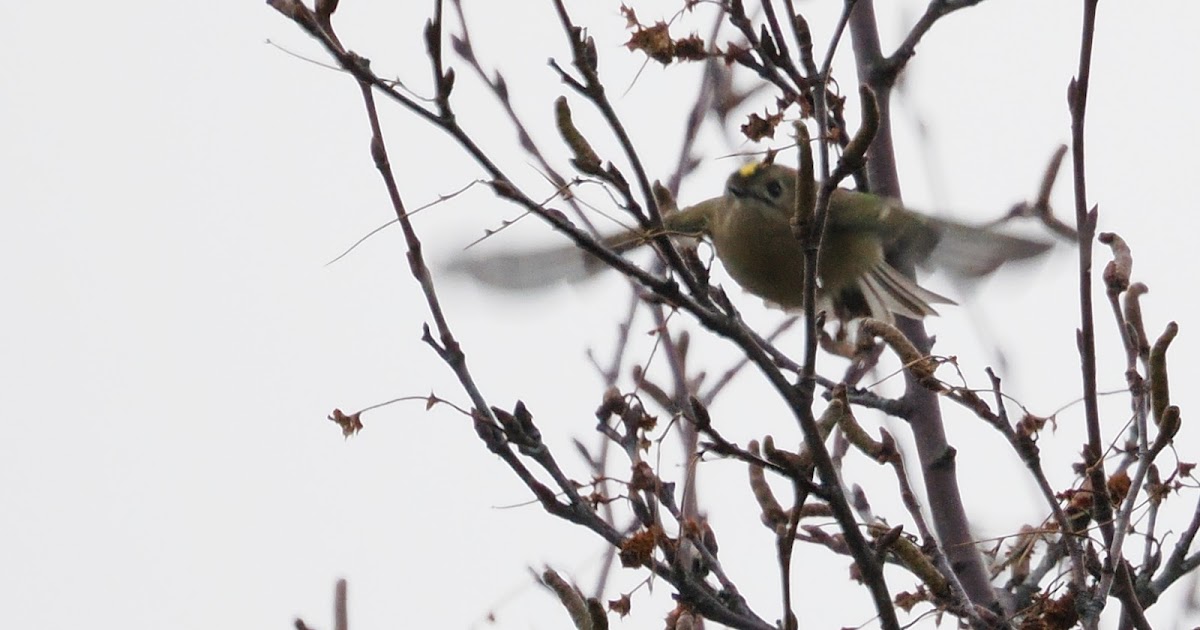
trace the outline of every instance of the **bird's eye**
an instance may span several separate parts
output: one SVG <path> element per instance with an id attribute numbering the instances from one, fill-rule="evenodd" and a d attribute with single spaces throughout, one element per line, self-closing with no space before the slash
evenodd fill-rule
<path id="1" fill-rule="evenodd" d="M 766 189 L 769 196 L 773 199 L 778 199 L 783 192 L 782 184 L 778 181 L 774 181 L 767 182 Z"/>

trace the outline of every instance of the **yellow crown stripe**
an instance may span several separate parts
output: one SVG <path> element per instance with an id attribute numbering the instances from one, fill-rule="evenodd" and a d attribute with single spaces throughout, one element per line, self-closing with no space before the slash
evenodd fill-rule
<path id="1" fill-rule="evenodd" d="M 741 177 L 746 178 L 752 177 L 761 166 L 761 162 L 751 162 L 741 167 L 738 172 Z"/>

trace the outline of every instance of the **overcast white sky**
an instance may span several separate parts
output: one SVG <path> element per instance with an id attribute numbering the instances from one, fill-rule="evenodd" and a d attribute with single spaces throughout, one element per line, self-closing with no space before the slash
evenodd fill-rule
<path id="1" fill-rule="evenodd" d="M 280 51 L 323 59 L 317 45 L 262 2 L 182 4 L 141 2 L 9 3 L 0 30 L 4 89 L 0 99 L 0 276 L 5 308 L 0 325 L 0 399 L 5 416 L 0 455 L 0 628 L 284 628 L 297 616 L 327 628 L 334 579 L 350 579 L 353 628 L 483 626 L 490 611 L 498 628 L 562 628 L 567 618 L 529 581 L 526 568 L 550 564 L 589 586 L 603 548 L 596 538 L 544 515 L 503 465 L 485 452 L 463 416 L 406 402 L 368 415 L 364 433 L 346 442 L 325 414 L 432 391 L 465 405 L 448 372 L 418 339 L 427 314 L 405 263 L 399 231 L 385 231 L 334 266 L 324 263 L 393 215 L 368 155 L 368 134 L 357 88 L 348 78 Z M 1090 200 L 1101 207 L 1101 228 L 1120 232 L 1134 248 L 1136 277 L 1152 287 L 1145 302 L 1148 326 L 1155 334 L 1172 318 L 1182 327 L 1170 354 L 1175 401 L 1183 407 L 1182 458 L 1196 460 L 1194 409 L 1196 266 L 1190 255 L 1198 224 L 1192 187 L 1196 161 L 1200 4 L 1166 1 L 1101 3 L 1088 133 Z M 923 43 L 909 76 L 910 100 L 895 107 L 902 174 L 908 203 L 983 222 L 1034 192 L 1046 159 L 1070 135 L 1064 94 L 1077 62 L 1079 2 L 989 1 L 939 24 Z M 604 356 L 627 304 L 621 281 L 512 298 L 449 280 L 441 284 L 445 304 L 486 395 L 501 406 L 523 398 L 575 477 L 588 477 L 566 446 L 573 435 L 591 441 L 600 382 L 584 357 L 589 348 Z M 981 384 L 995 344 L 1007 349 L 1007 391 L 1039 413 L 1050 413 L 1077 397 L 1075 257 L 1062 246 L 1048 257 L 988 282 L 984 298 L 930 323 L 943 353 L 957 354 L 971 383 Z M 618 2 L 568 2 L 598 42 L 602 71 L 643 155 L 656 177 L 670 174 L 696 68 L 645 67 L 626 51 Z M 548 3 L 527 3 L 536 17 L 515 16 L 511 3 L 467 2 L 476 48 L 485 62 L 505 69 L 516 106 L 554 157 L 564 156 L 549 125 L 552 99 L 565 92 L 544 61 L 567 56 Z M 998 439 L 967 416 L 949 414 L 951 442 L 959 449 L 964 492 L 983 535 L 1002 535 L 1042 516 L 1029 484 Z M 706 463 L 701 499 L 714 510 L 726 566 L 764 617 L 776 618 L 774 545 L 745 494 L 740 465 Z M 420 93 L 430 94 L 420 32 L 433 2 L 347 2 L 334 21 L 344 42 Z M 384 123 L 407 203 L 415 208 L 480 176 L 439 132 L 391 108 Z M 417 217 L 432 259 L 444 261 L 516 211 L 478 187 Z M 870 622 L 862 592 L 844 584 L 846 561 L 814 549 L 798 560 L 828 576 L 799 594 L 808 628 Z M 712 411 L 740 442 L 769 433 L 796 442 L 795 427 L 749 372 Z M 464 125 L 500 154 L 521 183 L 549 192 L 464 67 L 455 96 Z M 1060 431 L 1042 441 L 1056 483 L 1069 484 L 1069 457 L 1078 451 L 1082 413 L 1077 405 L 1060 414 Z M 730 147 L 709 128 L 704 175 L 684 182 L 684 200 L 716 195 L 734 161 L 716 159 Z M 1099 309 L 1103 390 L 1123 384 L 1119 347 L 1106 310 Z M 665 589 L 657 589 L 621 627 L 660 628 Z M 837 2 L 799 2 L 821 43 L 827 40 Z M 733 360 L 724 343 L 701 338 L 693 355 L 719 373 Z M 893 41 L 922 5 L 903 1 L 909 15 L 880 9 L 885 39 Z M 765 329 L 779 317 L 734 290 L 750 321 Z M 507 243 L 554 242 L 548 230 L 529 221 Z M 883 498 L 892 484 L 862 463 L 851 471 Z M 1125 420 L 1127 401 L 1111 397 L 1104 422 L 1114 433 Z M 633 2 L 645 22 L 674 12 L 674 3 Z M 651 323 L 641 321 L 633 356 L 649 357 Z M 1161 627 L 1184 627 L 1171 603 L 1154 610 Z M 624 571 L 608 597 L 631 587 L 640 575 Z M 1071 202 L 1065 175 L 1053 199 L 1066 212 Z M 930 128 L 927 151 L 912 132 L 918 118 Z M 854 75 L 847 66 L 838 76 L 851 95 Z M 1173 503 L 1186 513 L 1196 498 L 1191 492 Z M 574 101 L 582 125 L 596 120 Z"/>

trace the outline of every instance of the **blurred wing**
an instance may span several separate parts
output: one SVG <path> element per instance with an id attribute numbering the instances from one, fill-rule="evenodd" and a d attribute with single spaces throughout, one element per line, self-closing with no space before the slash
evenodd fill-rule
<path id="1" fill-rule="evenodd" d="M 450 263 L 445 270 L 451 273 L 468 276 L 483 283 L 502 289 L 515 291 L 542 288 L 566 281 L 573 282 L 589 278 L 604 268 L 602 264 L 573 245 L 555 248 L 520 252 L 507 252 L 478 256 L 465 256 Z"/>
<path id="2" fill-rule="evenodd" d="M 587 279 L 608 268 L 603 262 L 572 244 L 555 248 L 518 252 L 508 252 L 478 256 L 464 256 L 445 267 L 448 272 L 469 276 L 479 281 L 504 290 L 524 290 L 541 288 L 562 282 L 575 282 Z M 677 236 L 700 236 L 706 233 L 712 213 L 721 207 L 722 198 L 714 198 L 665 216 L 667 231 Z M 650 242 L 640 231 L 628 231 L 604 237 L 603 243 L 619 255 Z"/>
<path id="3" fill-rule="evenodd" d="M 944 270 L 961 277 L 976 278 L 990 273 L 1006 262 L 1030 258 L 1042 254 L 1052 247 L 1052 243 L 1043 242 L 1005 234 L 987 228 L 970 226 L 937 219 L 927 219 L 936 234 L 936 243 L 920 263 L 924 266 Z"/>
<path id="4" fill-rule="evenodd" d="M 905 209 L 893 200 L 856 192 L 838 189 L 832 198 L 828 230 L 877 232 L 889 250 L 898 247 L 923 267 L 944 270 L 957 276 L 972 278 L 989 274 L 1006 262 L 1034 257 L 1050 249 L 1051 243 L 1004 234 L 988 228 L 972 226 L 927 216 Z"/>

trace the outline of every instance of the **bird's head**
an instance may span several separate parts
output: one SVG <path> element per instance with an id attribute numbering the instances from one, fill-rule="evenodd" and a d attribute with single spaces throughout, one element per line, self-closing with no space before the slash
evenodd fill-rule
<path id="1" fill-rule="evenodd" d="M 797 172 L 790 167 L 764 162 L 752 162 L 734 172 L 728 179 L 726 183 L 725 193 L 730 202 L 741 201 L 743 206 L 756 207 L 765 207 L 786 217 L 790 217 L 795 211 Z"/>

